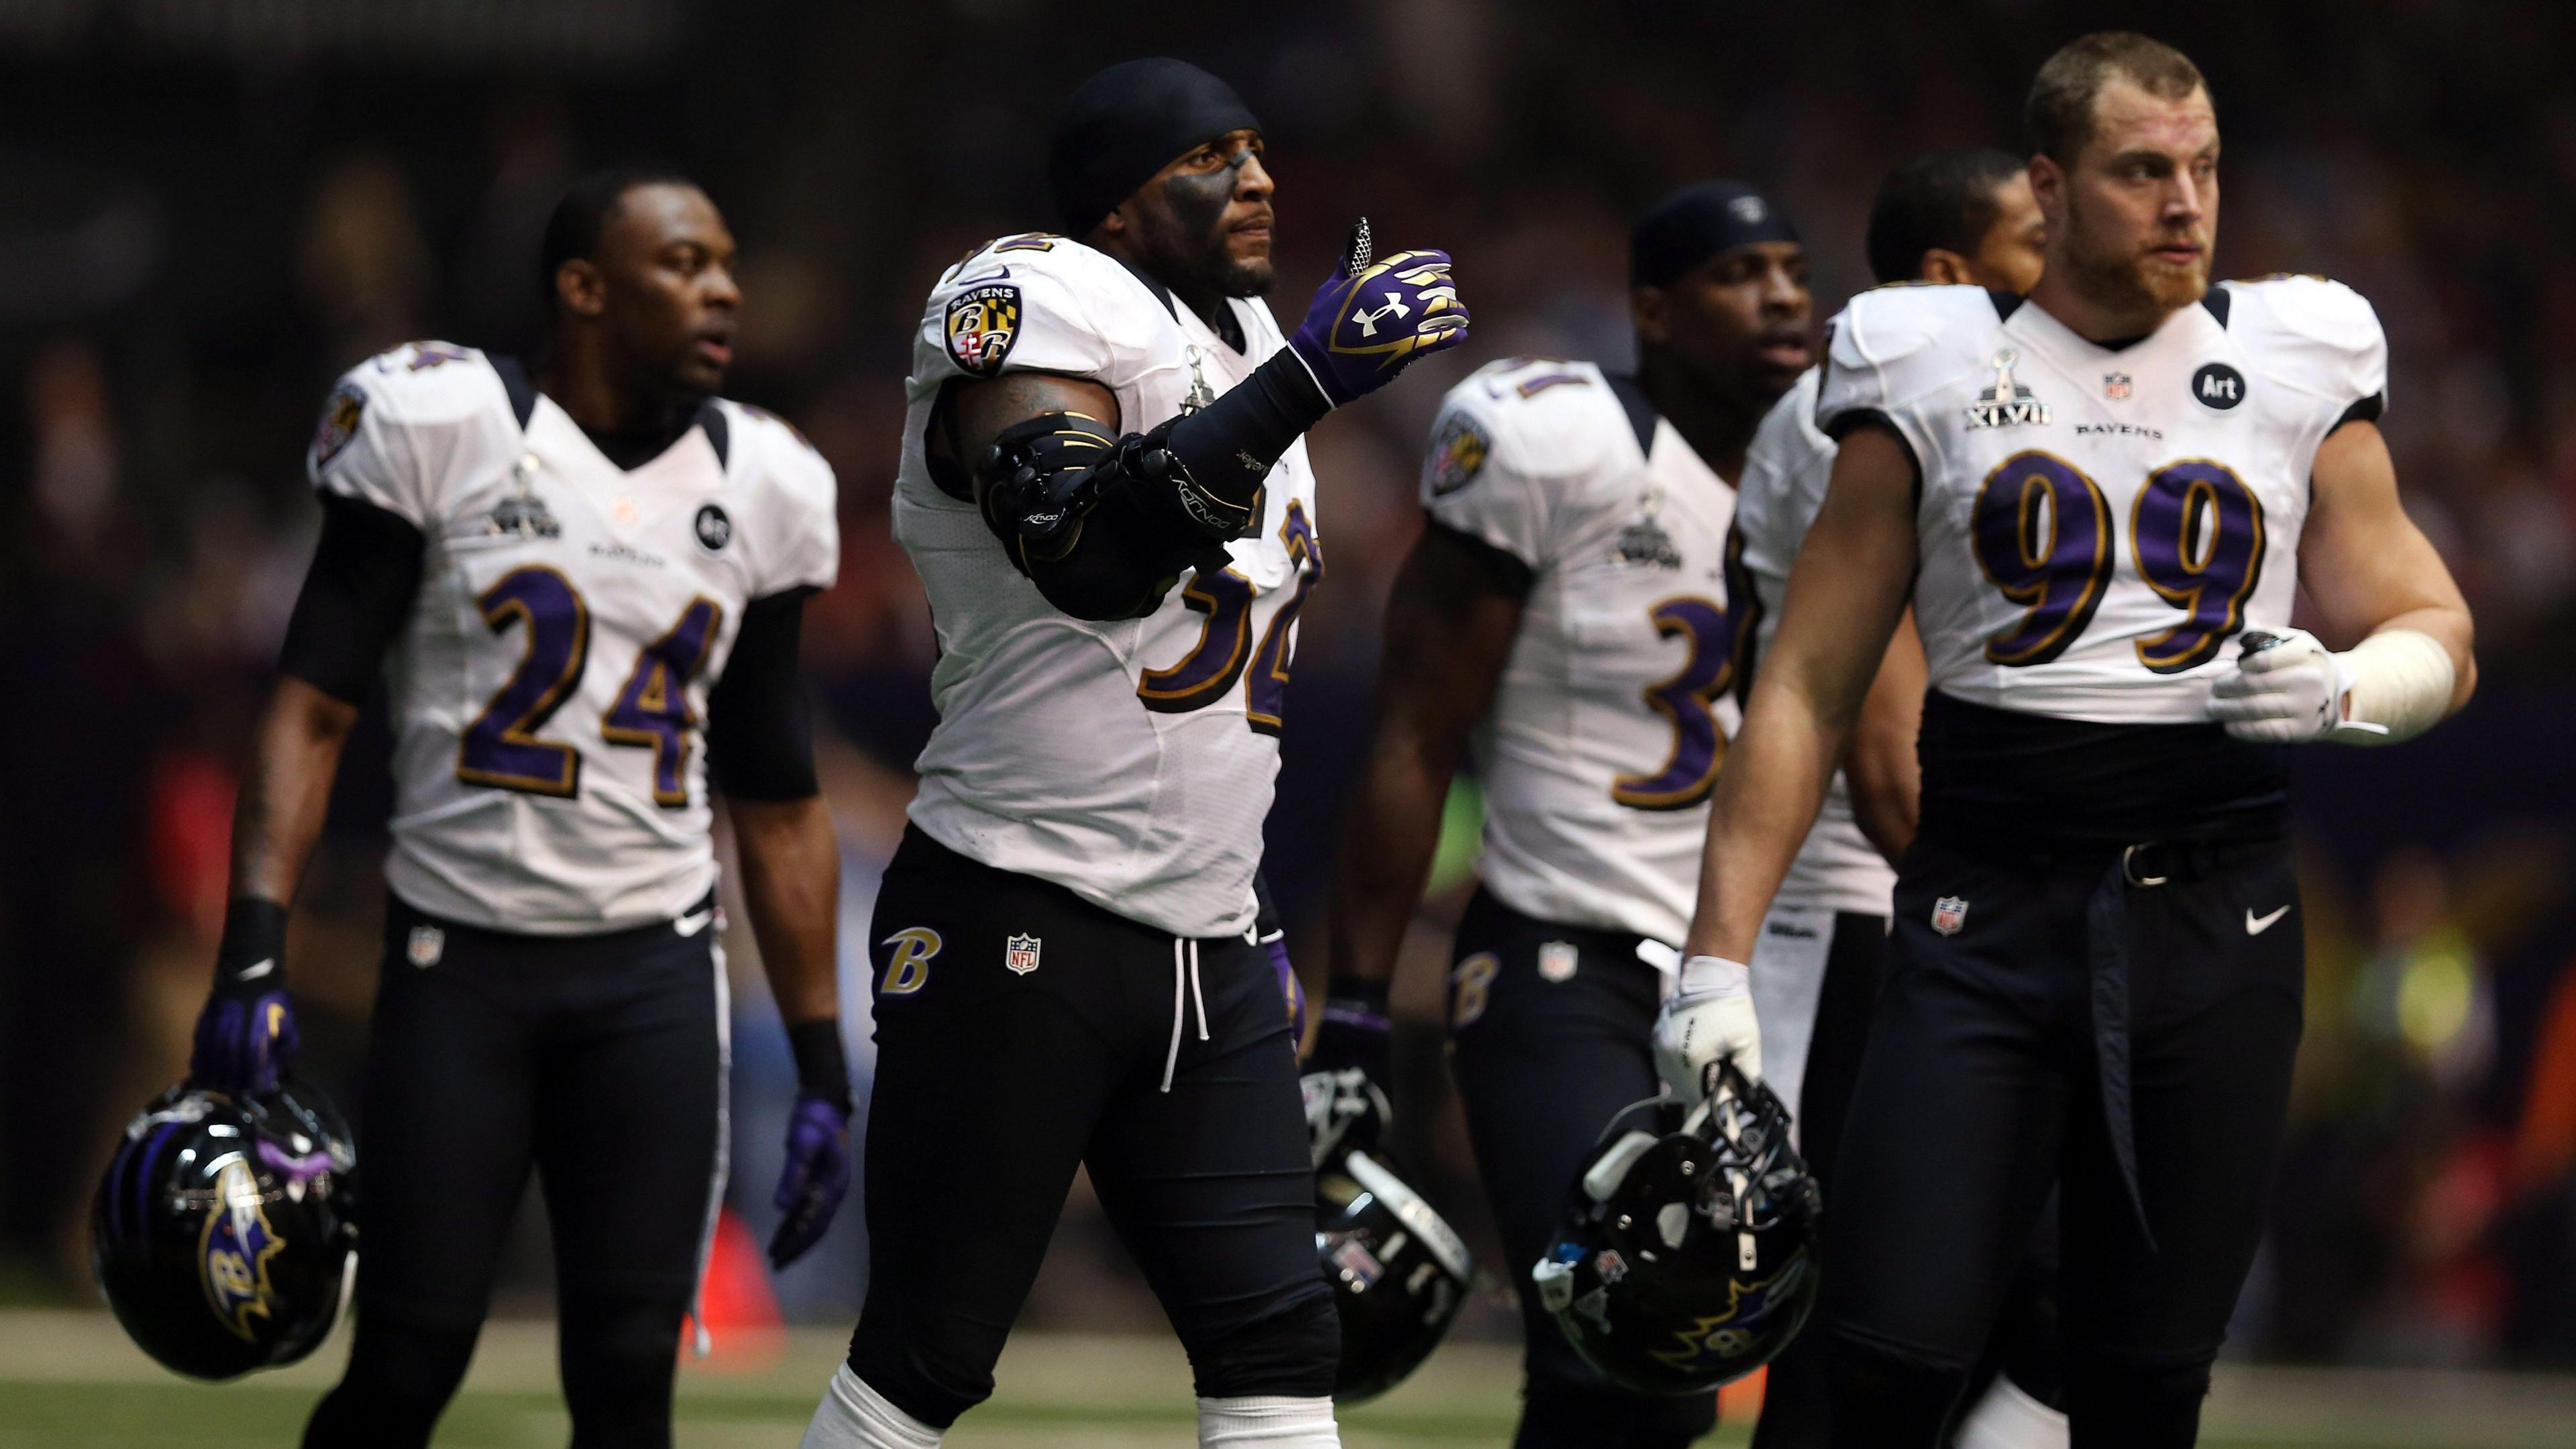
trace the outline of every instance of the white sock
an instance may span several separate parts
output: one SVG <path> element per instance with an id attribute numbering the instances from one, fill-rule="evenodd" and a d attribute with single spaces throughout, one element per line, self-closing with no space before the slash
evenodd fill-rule
<path id="1" fill-rule="evenodd" d="M 2044 1405 L 2000 1373 L 1960 1426 L 1953 1449 L 2066 1449 L 2070 1442 L 2067 1416 Z"/>
<path id="2" fill-rule="evenodd" d="M 1330 1397 L 1260 1396 L 1198 1399 L 1200 1449 L 1341 1449 Z"/>
<path id="3" fill-rule="evenodd" d="M 938 1449 L 943 1433 L 909 1416 L 863 1382 L 846 1362 L 835 1373 L 800 1444 L 800 1449 Z"/>

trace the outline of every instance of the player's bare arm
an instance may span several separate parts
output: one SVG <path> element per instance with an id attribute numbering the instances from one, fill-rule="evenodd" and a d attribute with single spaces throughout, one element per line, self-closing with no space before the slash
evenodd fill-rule
<path id="1" fill-rule="evenodd" d="M 261 716 L 249 768 L 237 802 L 232 836 L 231 897 L 290 903 L 323 826 L 339 759 L 360 710 L 298 678 L 285 675 L 276 682 Z"/>
<path id="2" fill-rule="evenodd" d="M 1856 722 L 1841 764 L 1850 789 L 1854 819 L 1870 842 L 1891 864 L 1900 862 L 1914 835 L 1919 820 L 1921 771 L 1916 742 L 1920 730 L 1927 669 L 1910 608 L 1901 616 Z"/>
<path id="3" fill-rule="evenodd" d="M 1898 438 L 1878 427 L 1863 427 L 1843 439 L 1825 502 L 1792 573 L 1779 635 L 1757 680 L 1746 716 L 1712 800 L 1709 840 L 1687 952 L 1731 962 L 1749 961 L 1764 912 L 1815 815 L 1904 611 L 1915 564 L 1912 461 Z"/>
<path id="4" fill-rule="evenodd" d="M 1375 1081 L 1385 1077 L 1383 1007 L 1401 946 L 1437 845 L 1446 794 L 1469 732 L 1488 709 L 1519 629 L 1529 581 L 1526 566 L 1477 541 L 1435 523 L 1425 528 L 1394 583 L 1388 606 L 1371 747 L 1342 836 L 1331 898 L 1329 1001 L 1317 1043 L 1319 1059 L 1330 1055 L 1351 1002 L 1369 1003 L 1378 1014 L 1375 1049 L 1360 1048 Z"/>
<path id="5" fill-rule="evenodd" d="M 2360 641 L 2339 653 L 2303 629 L 2248 635 L 2235 672 L 2213 685 L 2210 714 L 2241 738 L 2284 744 L 2319 740 L 2368 745 L 2402 742 L 2463 707 L 2475 687 L 2472 623 L 2464 601 L 2435 550 L 2402 510 L 2392 461 L 2376 423 L 2358 418 L 2338 426 L 2317 449 L 2311 473 L 2311 506 L 2299 544 L 2300 578 L 2330 637 Z"/>

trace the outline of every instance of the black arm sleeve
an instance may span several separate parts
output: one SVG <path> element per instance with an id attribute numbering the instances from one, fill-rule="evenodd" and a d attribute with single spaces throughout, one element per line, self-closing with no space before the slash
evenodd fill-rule
<path id="1" fill-rule="evenodd" d="M 1288 447 L 1331 407 L 1295 355 L 1283 347 L 1242 382 L 1202 410 L 1167 420 L 1145 434 L 1115 438 L 1093 420 L 1066 413 L 1042 415 L 1004 430 L 982 468 L 978 489 L 990 527 L 1049 603 L 1075 617 L 1098 620 L 1139 617 L 1157 608 L 1182 571 L 1221 551 L 1225 541 L 1259 527 L 1262 482 Z M 1030 541 L 1035 526 L 1045 541 Z"/>
<path id="2" fill-rule="evenodd" d="M 808 587 L 763 597 L 750 602 L 724 671 L 709 696 L 708 760 L 718 789 L 737 799 L 776 801 L 807 799 L 819 792 L 813 759 L 811 718 L 798 664 L 804 600 L 816 591 Z"/>
<path id="3" fill-rule="evenodd" d="M 345 703 L 360 703 L 379 673 L 384 654 L 409 617 L 420 586 L 425 542 L 419 529 L 392 512 L 352 498 L 322 492 L 323 525 L 316 551 L 293 611 L 278 668 Z"/>

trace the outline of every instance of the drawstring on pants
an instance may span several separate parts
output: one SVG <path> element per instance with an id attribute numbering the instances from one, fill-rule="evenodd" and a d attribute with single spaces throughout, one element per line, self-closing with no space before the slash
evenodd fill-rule
<path id="1" fill-rule="evenodd" d="M 1160 1091 L 1167 1094 L 1171 1091 L 1184 1029 L 1184 998 L 1197 1011 L 1197 1038 L 1203 1042 L 1210 1039 L 1201 987 L 1198 941 L 1176 936 L 1174 940 L 1175 974 L 1172 1034 Z"/>

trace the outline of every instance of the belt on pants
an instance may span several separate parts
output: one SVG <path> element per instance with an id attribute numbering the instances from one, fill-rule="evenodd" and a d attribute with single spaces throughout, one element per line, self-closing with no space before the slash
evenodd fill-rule
<path id="1" fill-rule="evenodd" d="M 2105 867 L 2087 903 L 2088 970 L 2098 1079 L 2107 1136 L 2137 1221 L 2151 1253 L 2158 1249 L 2143 1197 L 2136 1162 L 2131 1064 L 2132 1026 L 2131 976 L 2127 924 L 2129 891 L 2207 878 L 2277 848 L 2277 840 L 2242 842 L 2151 842 L 2128 845 Z"/>

